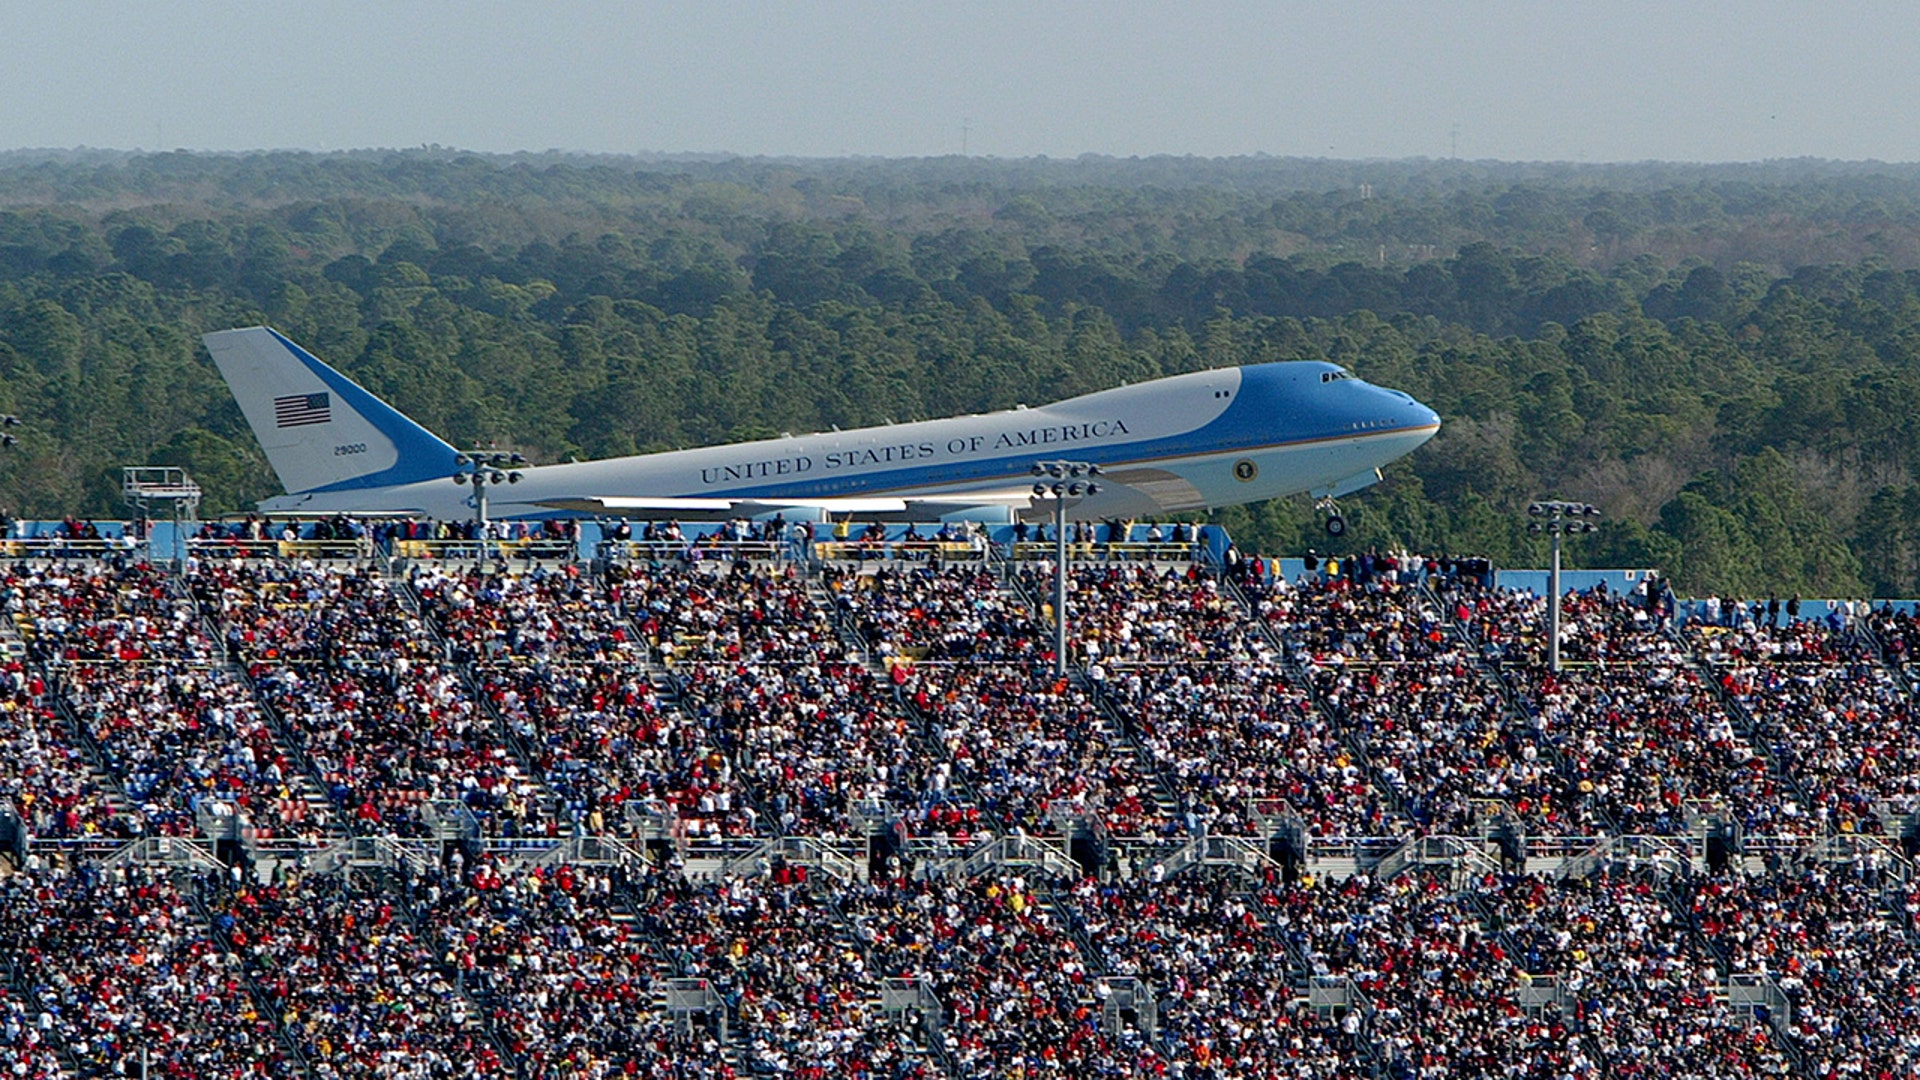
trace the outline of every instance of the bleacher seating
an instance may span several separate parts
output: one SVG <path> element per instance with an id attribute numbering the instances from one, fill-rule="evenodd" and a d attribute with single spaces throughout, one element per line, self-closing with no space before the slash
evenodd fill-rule
<path id="1" fill-rule="evenodd" d="M 14 562 L 0 585 L 14 647 L 0 666 L 0 840 L 0 928 L 0 1076 L 128 1076 L 141 1049 L 158 1076 L 715 1076 L 1596 1077 L 1907 1076 L 1920 1060 L 1920 891 L 1911 861 L 1920 791 L 1912 616 L 1893 611 L 1776 625 L 1737 604 L 1676 627 L 1633 596 L 1597 589 L 1567 597 L 1561 672 L 1548 671 L 1542 600 L 1396 557 L 1329 580 L 1286 581 L 1199 564 L 1114 560 L 1073 569 L 1068 675 L 1054 671 L 1049 563 L 857 560 L 808 568 L 776 544 L 765 556 L 549 564 L 223 556 L 171 573 L 125 558 Z M 229 811 L 247 828 L 212 836 Z"/>

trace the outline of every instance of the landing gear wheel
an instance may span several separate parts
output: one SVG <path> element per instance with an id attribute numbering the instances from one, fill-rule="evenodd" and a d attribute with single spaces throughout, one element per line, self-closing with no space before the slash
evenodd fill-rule
<path id="1" fill-rule="evenodd" d="M 1331 498 L 1324 497 L 1316 501 L 1315 509 L 1326 514 L 1327 518 L 1325 525 L 1326 532 L 1331 537 L 1338 538 L 1345 535 L 1347 528 L 1346 521 L 1337 503 Z"/>

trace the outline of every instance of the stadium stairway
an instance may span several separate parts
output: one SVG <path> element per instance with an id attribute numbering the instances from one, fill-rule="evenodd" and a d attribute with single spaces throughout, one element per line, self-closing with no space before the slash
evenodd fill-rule
<path id="1" fill-rule="evenodd" d="M 55 677 L 48 677 L 47 682 L 51 706 L 52 722 L 59 724 L 69 746 L 79 747 L 87 757 L 89 781 L 94 791 L 99 792 L 113 819 L 144 830 L 145 816 L 119 776 L 109 767 L 107 755 L 88 727 L 80 718 Z"/>
<path id="2" fill-rule="evenodd" d="M 627 928 L 644 944 L 651 959 L 650 986 L 656 1014 L 667 1017 L 670 1023 L 689 1034 L 704 1034 L 717 1042 L 722 1060 L 739 1075 L 749 1075 L 743 1051 L 746 1033 L 730 1014 L 734 1011 L 717 987 L 694 970 L 695 956 L 684 948 L 676 949 L 667 925 L 651 912 L 654 905 L 674 902 L 660 894 L 643 892 L 634 881 L 623 879 L 615 891 L 619 899 L 613 919 Z"/>
<path id="3" fill-rule="evenodd" d="M 303 803 L 306 809 L 305 820 L 324 823 L 320 831 L 327 836 L 344 836 L 349 832 L 343 823 L 345 808 L 334 807 L 327 795 L 316 766 L 292 738 L 285 719 L 259 689 L 244 666 L 236 662 L 228 662 L 223 670 L 246 686 L 272 730 L 276 750 L 285 760 L 296 764 L 299 769 L 287 774 L 287 782 L 293 797 Z"/>
<path id="4" fill-rule="evenodd" d="M 486 1017 L 502 1014 L 505 1005 L 482 990 L 476 990 L 446 959 L 443 952 L 436 966 L 452 987 L 452 993 L 466 1003 L 464 1028 L 488 1041 L 500 1061 L 515 1060 L 506 1041 Z M 409 932 L 414 940 L 425 942 L 433 940 L 433 936 L 423 922 L 418 897 L 411 890 L 412 881 L 397 876 L 390 868 L 372 872 L 382 893 L 399 899 L 393 906 L 405 921 Z"/>
<path id="5" fill-rule="evenodd" d="M 1106 748 L 1113 772 L 1125 773 L 1128 765 L 1151 781 L 1152 788 L 1148 793 L 1157 817 L 1163 820 L 1179 822 L 1188 808 L 1176 794 L 1179 789 L 1175 780 L 1146 749 L 1138 737 L 1137 720 L 1124 711 L 1100 682 L 1093 679 L 1085 668 L 1077 666 L 1072 669 L 1071 681 L 1073 688 L 1089 694 L 1096 705 L 1098 739 Z"/>
<path id="6" fill-rule="evenodd" d="M 245 687 L 266 719 L 274 740 L 274 752 L 284 761 L 297 763 L 299 768 L 286 777 L 291 796 L 305 806 L 304 821 L 325 823 L 320 830 L 327 836 L 345 835 L 346 830 L 340 823 L 342 814 L 335 812 L 319 781 L 319 775 L 310 759 L 300 751 L 288 732 L 285 721 L 259 691 L 245 667 L 232 653 L 228 628 L 210 611 L 195 588 L 183 577 L 170 573 L 167 577 L 170 590 L 176 601 L 191 608 L 203 632 L 221 647 L 221 659 L 216 669 Z"/>
<path id="7" fill-rule="evenodd" d="M 1303 652 L 1298 643 L 1278 633 L 1267 619 L 1261 618 L 1255 606 L 1238 583 L 1215 567 L 1209 571 L 1217 574 L 1221 590 L 1256 629 L 1256 636 L 1270 648 L 1269 660 L 1279 666 L 1289 681 L 1307 692 L 1317 715 L 1330 721 L 1342 744 L 1365 771 L 1370 785 L 1380 796 L 1390 810 L 1403 821 L 1409 818 L 1408 810 L 1398 789 L 1374 764 L 1365 737 L 1342 709 L 1326 699 L 1302 658 Z"/>
<path id="8" fill-rule="evenodd" d="M 509 724 L 484 690 L 477 668 L 483 660 L 478 654 L 468 655 L 445 636 L 444 629 L 423 602 L 412 580 L 408 579 L 393 591 L 402 607 L 424 627 L 451 668 L 458 674 L 463 688 L 488 719 L 497 737 L 501 739 L 525 774 L 536 781 L 533 801 L 537 808 L 532 824 L 538 826 L 562 821 L 557 794 L 537 767 L 537 756 L 521 735 Z"/>
<path id="9" fill-rule="evenodd" d="M 1093 678 L 1084 658 L 1072 658 L 1074 643 L 1070 638 L 1068 644 L 1070 661 L 1068 666 L 1070 689 L 1089 695 L 1095 706 L 1096 738 L 1105 749 L 1110 774 L 1138 773 L 1152 784 L 1148 796 L 1159 819 L 1175 822 L 1182 821 L 1186 807 L 1177 794 L 1179 786 L 1154 758 L 1139 739 L 1136 721 L 1118 707 L 1099 680 Z M 1044 603 L 1028 590 L 1014 564 L 1002 563 L 995 555 L 994 562 L 1001 592 L 1031 612 L 1047 612 L 1046 625 L 1052 630 L 1057 613 L 1051 611 L 1051 601 Z"/>
<path id="10" fill-rule="evenodd" d="M 37 636 L 31 616 L 16 607 L 5 621 L 6 634 L 0 640 L 8 656 L 24 664 L 28 670 L 41 678 L 46 688 L 43 722 L 56 726 L 62 742 L 85 755 L 89 791 L 98 795 L 112 819 L 132 822 L 138 811 L 119 780 L 107 766 L 99 746 L 73 711 L 63 691 L 60 671 L 42 657 L 36 657 L 31 647 Z"/>
<path id="11" fill-rule="evenodd" d="M 1778 730 L 1759 717 L 1730 691 L 1720 670 L 1698 653 L 1678 631 L 1670 626 L 1664 632 L 1684 653 L 1704 684 L 1710 687 L 1732 720 L 1736 733 L 1753 754 L 1766 760 L 1769 774 L 1782 789 L 1794 792 L 1803 813 L 1810 811 L 1814 804 L 1812 793 L 1790 767 L 1781 750 L 1782 742 Z"/>
<path id="12" fill-rule="evenodd" d="M 28 653 L 28 644 L 26 634 L 31 631 L 31 623 L 24 612 L 16 608 L 8 611 L 6 618 L 0 618 L 0 654 L 13 661 L 23 661 Z"/>
<path id="13" fill-rule="evenodd" d="M 1536 730 L 1534 721 L 1523 704 L 1521 692 L 1514 681 L 1518 674 L 1492 655 L 1487 642 L 1468 624 L 1458 618 L 1453 604 L 1434 589 L 1432 578 L 1420 582 L 1420 592 L 1438 612 L 1451 639 L 1459 643 L 1474 658 L 1477 678 L 1497 693 L 1502 704 L 1505 721 L 1517 731 L 1530 732 Z M 1578 782 L 1574 765 L 1556 739 L 1535 737 L 1529 742 L 1550 760 L 1564 791 L 1576 790 Z M 1608 833 L 1618 834 L 1621 829 L 1608 812 L 1601 815 Z"/>
<path id="14" fill-rule="evenodd" d="M 1920 682 L 1916 682 L 1916 671 L 1897 662 L 1880 635 L 1876 633 L 1867 620 L 1862 619 L 1855 629 L 1865 647 L 1869 649 L 1878 663 L 1891 674 L 1896 684 L 1909 699 L 1920 706 Z"/>
<path id="15" fill-rule="evenodd" d="M 175 872 L 175 884 L 182 894 L 189 897 L 194 913 L 216 948 L 230 960 L 232 971 L 242 984 L 258 1016 L 272 1018 L 273 1028 L 289 1059 L 305 1077 L 316 1077 L 313 1064 L 303 1053 L 296 1038 L 287 1030 L 281 1019 L 283 1014 L 281 1007 L 250 972 L 231 934 L 221 929 L 221 923 L 212 910 L 213 899 L 230 886 L 218 878 L 195 878 Z"/>
<path id="16" fill-rule="evenodd" d="M 253 672 L 241 658 L 234 655 L 230 644 L 237 629 L 210 610 L 213 606 L 211 598 L 193 583 L 178 581 L 177 589 L 194 607 L 208 634 L 222 645 L 224 671 L 247 687 L 273 734 L 276 750 L 287 761 L 297 765 L 297 771 L 286 777 L 294 796 L 306 805 L 306 821 L 323 823 L 320 832 L 328 837 L 344 837 L 354 831 L 352 807 L 333 804 L 318 765 L 304 749 L 289 720 L 263 690 Z"/>

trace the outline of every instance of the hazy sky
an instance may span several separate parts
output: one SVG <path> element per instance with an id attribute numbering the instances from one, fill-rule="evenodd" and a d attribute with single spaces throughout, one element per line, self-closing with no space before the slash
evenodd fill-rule
<path id="1" fill-rule="evenodd" d="M 0 148 L 61 146 L 227 149 L 446 145 L 478 150 L 707 151 L 793 155 L 935 155 L 967 151 L 995 155 L 1275 154 L 1352 158 L 1450 155 L 1478 159 L 1730 161 L 1790 156 L 1920 160 L 1920 4 L 1889 2 L 1770 3 L 1325 0 L 1319 3 L 816 2 L 812 3 L 420 3 L 0 0 Z"/>

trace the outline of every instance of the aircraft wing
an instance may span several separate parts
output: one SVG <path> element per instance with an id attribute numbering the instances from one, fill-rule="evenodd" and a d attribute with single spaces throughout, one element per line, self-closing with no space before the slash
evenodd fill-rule
<path id="1" fill-rule="evenodd" d="M 1034 501 L 1030 488 L 1016 490 L 964 492 L 935 495 L 801 498 L 795 497 L 705 498 L 606 496 L 579 496 L 538 500 L 533 504 L 547 509 L 608 516 L 635 516 L 645 514 L 667 514 L 691 520 L 751 517 L 779 512 L 813 511 L 828 515 L 857 515 L 864 519 L 922 521 L 985 507 L 1023 509 Z"/>
<path id="2" fill-rule="evenodd" d="M 689 520 L 712 520 L 810 511 L 817 514 L 887 521 L 930 521 L 949 516 L 996 509 L 1027 520 L 1051 518 L 1051 504 L 1035 498 L 1030 482 L 1015 486 L 978 490 L 912 490 L 886 495 L 837 497 L 733 497 L 564 496 L 535 500 L 531 504 L 546 509 L 601 516 L 671 515 Z M 1185 511 L 1204 506 L 1206 500 L 1185 477 L 1155 467 L 1130 467 L 1111 470 L 1101 478 L 1102 494 L 1079 505 L 1075 517 L 1141 517 Z"/>

